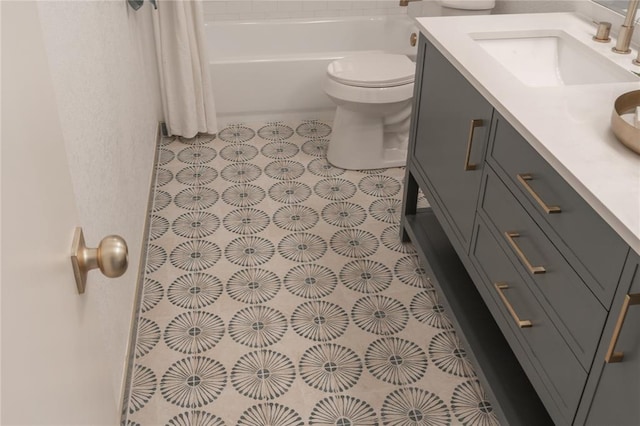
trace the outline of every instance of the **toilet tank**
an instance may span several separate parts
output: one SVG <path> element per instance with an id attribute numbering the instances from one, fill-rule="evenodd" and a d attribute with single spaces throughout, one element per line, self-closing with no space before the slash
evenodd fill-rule
<path id="1" fill-rule="evenodd" d="M 489 10 L 494 8 L 495 4 L 495 0 L 439 0 L 442 7 L 461 10 Z"/>

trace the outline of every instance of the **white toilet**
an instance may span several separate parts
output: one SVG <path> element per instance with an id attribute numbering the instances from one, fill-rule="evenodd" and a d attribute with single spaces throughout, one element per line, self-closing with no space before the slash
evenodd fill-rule
<path id="1" fill-rule="evenodd" d="M 359 170 L 405 166 L 406 160 L 415 72 L 415 64 L 406 55 L 394 54 L 369 53 L 346 57 L 335 61 L 329 65 L 324 83 L 325 92 L 337 106 L 332 132 L 327 152 L 327 159 L 334 166 L 346 169 Z M 462 11 L 488 14 L 494 5 L 494 0 L 441 0 L 443 9 L 455 8 Z"/>

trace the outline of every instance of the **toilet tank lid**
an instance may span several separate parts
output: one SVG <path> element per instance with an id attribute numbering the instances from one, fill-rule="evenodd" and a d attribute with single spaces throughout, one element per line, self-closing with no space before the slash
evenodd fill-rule
<path id="1" fill-rule="evenodd" d="M 352 86 L 363 87 L 389 87 L 412 83 L 415 75 L 415 65 L 406 55 L 394 54 L 386 54 L 369 53 L 350 56 L 332 62 L 328 67 L 327 73 L 331 78 L 340 83 Z"/>
<path id="2" fill-rule="evenodd" d="M 440 0 L 441 6 L 455 9 L 468 10 L 480 10 L 493 9 L 495 6 L 495 0 Z"/>

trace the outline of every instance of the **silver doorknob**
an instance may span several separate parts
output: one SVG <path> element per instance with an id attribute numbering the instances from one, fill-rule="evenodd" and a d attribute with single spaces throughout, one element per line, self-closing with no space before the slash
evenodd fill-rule
<path id="1" fill-rule="evenodd" d="M 88 248 L 85 244 L 82 228 L 78 227 L 75 231 L 72 247 L 71 260 L 78 291 L 81 295 L 85 292 L 87 276 L 88 271 L 98 268 L 106 277 L 115 278 L 121 276 L 126 272 L 128 265 L 128 250 L 126 242 L 122 237 L 115 235 L 110 235 L 102 239 L 97 248 Z"/>

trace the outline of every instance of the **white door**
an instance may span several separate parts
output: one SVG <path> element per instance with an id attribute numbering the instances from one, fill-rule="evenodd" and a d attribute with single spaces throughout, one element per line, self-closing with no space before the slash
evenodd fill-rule
<path id="1" fill-rule="evenodd" d="M 3 2 L 1 6 L 2 30 L 2 104 L 1 191 L 2 197 L 1 226 L 1 332 L 2 340 L 1 363 L 1 423 L 8 425 L 115 425 L 119 423 L 118 398 L 112 388 L 101 339 L 97 312 L 86 297 L 77 294 L 69 257 L 73 232 L 78 216 L 52 84 L 42 38 L 42 33 L 36 4 L 32 2 Z"/>

